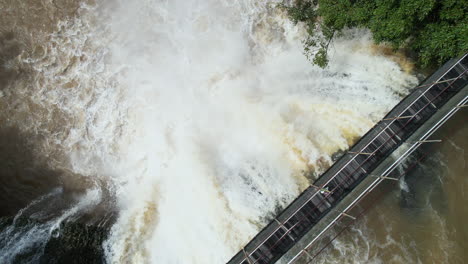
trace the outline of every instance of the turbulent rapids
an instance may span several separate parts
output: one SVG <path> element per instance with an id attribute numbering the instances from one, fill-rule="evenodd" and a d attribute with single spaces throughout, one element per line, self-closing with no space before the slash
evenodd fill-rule
<path id="1" fill-rule="evenodd" d="M 314 172 L 318 173 L 328 166 L 334 153 L 345 149 L 384 115 L 417 80 L 391 59 L 380 54 L 372 44 L 370 33 L 360 30 L 350 30 L 333 43 L 330 65 L 325 70 L 312 66 L 302 53 L 303 29 L 291 23 L 272 1 L 238 0 L 171 0 L 105 1 L 98 4 L 91 1 L 37 1 L 32 7 L 1 0 L 2 13 L 0 32 L 0 134 L 2 199 L 0 216 L 16 216 L 0 234 L 0 242 L 8 244 L 0 249 L 0 262 L 9 263 L 19 259 L 33 263 L 39 259 L 48 240 L 61 234 L 64 222 L 83 222 L 92 225 L 109 225 L 109 233 L 102 245 L 106 261 L 110 263 L 223 263 L 264 226 L 277 210 L 284 207 L 306 187 Z M 23 216 L 38 222 L 32 225 L 16 225 Z"/>

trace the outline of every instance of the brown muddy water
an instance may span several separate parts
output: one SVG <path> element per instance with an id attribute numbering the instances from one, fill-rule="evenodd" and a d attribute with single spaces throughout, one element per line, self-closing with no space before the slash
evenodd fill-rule
<path id="1" fill-rule="evenodd" d="M 376 49 L 368 31 L 351 29 L 336 40 L 330 65 L 326 70 L 312 67 L 302 53 L 303 28 L 293 25 L 281 11 L 273 8 L 270 0 L 110 0 L 102 1 L 46 0 L 0 0 L 0 263 L 63 263 L 64 258 L 77 263 L 223 263 L 231 257 L 270 220 L 275 211 L 284 207 L 308 185 L 303 171 L 330 163 L 332 154 L 347 149 L 350 142 L 363 134 L 390 110 L 418 80 Z M 407 180 L 408 195 L 398 187 L 362 221 L 335 243 L 322 260 L 326 263 L 464 263 L 467 233 L 463 223 L 467 216 L 466 201 L 467 182 L 464 176 L 467 142 L 466 109 L 442 136 L 447 138 L 426 163 Z M 112 225 L 105 235 L 100 225 Z M 99 228 L 96 232 L 81 223 Z M 94 256 L 91 261 L 80 256 Z M 79 244 L 80 249 L 66 247 Z"/>
<path id="2" fill-rule="evenodd" d="M 458 264 L 467 263 L 468 257 L 468 228 L 466 224 L 468 219 L 468 179 L 467 175 L 468 147 L 468 109 L 462 109 L 431 137 L 435 139 L 443 139 L 442 143 L 434 144 L 424 149 L 424 157 L 413 170 L 411 170 L 399 184 L 389 184 L 375 190 L 380 193 L 370 199 L 379 199 L 364 216 L 353 224 L 326 249 L 310 263 L 431 263 L 435 264 L 444 263 L 451 263 Z M 338 233 L 339 227 L 333 234 Z"/>

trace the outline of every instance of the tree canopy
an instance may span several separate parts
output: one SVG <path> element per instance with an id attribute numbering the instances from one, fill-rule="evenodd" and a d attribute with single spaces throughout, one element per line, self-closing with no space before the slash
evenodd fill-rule
<path id="1" fill-rule="evenodd" d="M 378 44 L 385 43 L 396 49 L 405 49 L 415 53 L 420 67 L 425 67 L 439 65 L 449 59 L 460 55 L 468 51 L 468 0 L 320 0 L 297 0 L 292 3 L 279 5 L 286 10 L 291 20 L 295 23 L 305 23 L 308 35 L 304 41 L 304 53 L 313 63 L 324 68 L 328 63 L 328 47 L 338 33 L 346 28 L 363 27 L 370 29 L 373 34 L 374 41 Z"/>

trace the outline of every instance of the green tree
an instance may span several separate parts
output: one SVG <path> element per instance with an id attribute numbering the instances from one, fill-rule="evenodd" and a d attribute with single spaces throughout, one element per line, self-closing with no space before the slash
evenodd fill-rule
<path id="1" fill-rule="evenodd" d="M 286 10 L 291 20 L 295 23 L 305 23 L 308 35 L 304 41 L 304 53 L 315 64 L 325 68 L 328 63 L 328 47 L 338 33 L 346 28 L 355 27 L 363 27 L 368 28 L 372 31 L 374 40 L 377 44 L 384 43 L 389 45 L 395 49 L 405 49 L 414 52 L 417 56 L 417 61 L 420 67 L 425 67 L 438 65 L 449 59 L 460 55 L 468 51 L 468 0 L 297 0 L 289 5 L 284 4 L 279 5 Z"/>

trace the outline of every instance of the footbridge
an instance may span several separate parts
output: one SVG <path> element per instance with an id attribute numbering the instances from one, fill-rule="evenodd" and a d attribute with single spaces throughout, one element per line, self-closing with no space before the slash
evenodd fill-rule
<path id="1" fill-rule="evenodd" d="M 367 208 L 360 205 L 366 197 L 372 196 L 373 191 L 376 187 L 385 186 L 385 182 L 396 181 L 402 176 L 397 168 L 422 145 L 439 141 L 429 137 L 458 110 L 468 105 L 468 53 L 463 56 L 449 61 L 433 74 L 416 87 L 378 123 L 344 154 L 325 172 L 233 257 L 227 264 L 265 264 L 278 262 L 283 263 L 310 263 L 331 241 L 320 242 L 320 238 L 329 230 L 338 224 L 345 227 L 361 216 Z"/>

